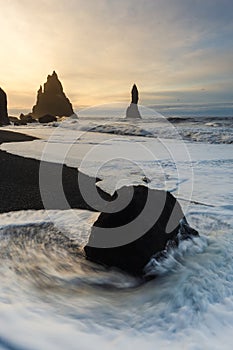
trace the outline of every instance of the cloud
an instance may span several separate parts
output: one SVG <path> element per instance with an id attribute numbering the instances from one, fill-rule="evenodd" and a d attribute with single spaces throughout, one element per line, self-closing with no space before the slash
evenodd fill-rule
<path id="1" fill-rule="evenodd" d="M 211 85 L 219 85 L 224 93 L 224 81 L 233 89 L 232 68 L 233 49 L 231 44 L 233 30 L 232 17 L 233 3 L 229 0 L 194 0 L 100 0 L 96 1 L 70 0 L 42 0 L 38 2 L 26 0 L 6 2 L 1 0 L 1 10 L 0 30 L 6 34 L 1 45 L 5 48 L 0 59 L 0 84 L 13 94 L 10 99 L 12 105 L 19 103 L 13 90 L 18 92 L 25 104 L 33 103 L 39 85 L 45 81 L 47 75 L 55 69 L 61 77 L 66 94 L 71 96 L 75 104 L 91 104 L 110 100 L 114 97 L 126 99 L 132 83 L 137 82 L 141 90 L 154 94 L 171 90 L 175 99 L 178 91 L 198 91 L 203 88 L 210 90 Z M 20 93 L 26 90 L 31 94 L 31 99 Z M 197 93 L 197 99 L 203 96 Z M 168 98 L 172 98 L 172 94 L 167 94 Z M 211 99 L 210 93 L 207 97 Z"/>

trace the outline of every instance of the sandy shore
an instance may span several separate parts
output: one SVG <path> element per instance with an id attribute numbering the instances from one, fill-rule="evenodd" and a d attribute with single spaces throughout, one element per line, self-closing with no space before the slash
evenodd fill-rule
<path id="1" fill-rule="evenodd" d="M 37 160 L 21 157 L 7 153 L 4 151 L 0 151 L 0 213 L 12 211 L 34 209 L 44 209 L 44 205 L 41 197 L 39 183 L 39 171 L 41 162 Z M 52 176 L 62 169 L 62 183 L 67 202 L 71 208 L 75 208 L 93 210 L 84 200 L 80 192 L 78 181 L 78 171 L 73 168 L 53 163 L 46 163 L 46 169 L 51 184 L 51 176 Z M 19 133 L 1 130 L 0 131 L 0 143 L 8 142 L 32 141 L 36 138 Z M 50 202 L 49 208 L 46 206 L 47 209 L 67 209 L 67 203 L 60 202 L 56 200 Z M 90 177 L 86 175 L 82 174 L 82 178 L 90 189 L 95 185 L 96 179 Z M 100 191 L 102 196 L 105 198 L 109 197 L 104 192 Z M 51 189 L 51 196 L 53 196 L 55 189 L 55 187 Z M 48 191 L 50 190 L 48 186 Z"/>

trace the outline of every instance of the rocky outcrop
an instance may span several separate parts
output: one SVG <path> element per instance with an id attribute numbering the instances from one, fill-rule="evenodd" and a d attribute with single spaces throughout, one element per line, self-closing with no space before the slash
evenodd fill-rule
<path id="1" fill-rule="evenodd" d="M 137 87 L 134 83 L 132 90 L 131 91 L 131 103 L 129 107 L 127 108 L 126 113 L 126 118 L 130 118 L 136 119 L 141 118 L 141 116 L 138 107 L 137 103 L 138 105 L 139 96 Z"/>
<path id="2" fill-rule="evenodd" d="M 36 105 L 33 107 L 32 114 L 34 118 L 39 118 L 47 114 L 54 116 L 65 116 L 70 117 L 74 112 L 72 106 L 69 100 L 64 93 L 62 85 L 58 78 L 55 70 L 52 75 L 48 75 L 47 81 L 44 85 L 44 90 L 41 85 L 39 91 L 38 89 L 37 100 Z"/>
<path id="3" fill-rule="evenodd" d="M 22 122 L 29 123 L 35 123 L 36 121 L 33 117 L 31 113 L 25 114 L 21 113 L 20 115 L 20 119 Z"/>
<path id="4" fill-rule="evenodd" d="M 198 233 L 188 225 L 180 205 L 173 195 L 167 191 L 149 189 L 145 186 L 130 186 L 122 188 L 115 193 L 112 199 L 106 206 L 103 212 L 99 216 L 92 228 L 88 243 L 84 248 L 87 258 L 95 262 L 111 267 L 116 267 L 134 275 L 143 275 L 143 269 L 153 255 L 164 251 L 170 246 L 178 245 L 178 234 L 182 235 L 182 237 L 187 238 Z"/>
<path id="5" fill-rule="evenodd" d="M 9 120 L 12 124 L 13 123 L 20 121 L 17 117 L 11 116 L 9 116 Z"/>
<path id="6" fill-rule="evenodd" d="M 137 86 L 134 84 L 131 92 L 131 96 L 132 98 L 131 103 L 138 104 L 139 97 L 138 92 Z"/>
<path id="7" fill-rule="evenodd" d="M 38 119 L 39 123 L 48 123 L 52 122 L 57 121 L 57 118 L 55 116 L 48 114 L 47 114 L 43 116 Z"/>
<path id="8" fill-rule="evenodd" d="M 11 123 L 16 126 L 27 125 L 27 122 L 23 120 L 19 119 L 16 117 L 9 117 Z"/>
<path id="9" fill-rule="evenodd" d="M 5 92 L 0 88 L 0 126 L 2 125 L 6 125 L 10 124 L 9 117 L 8 119 L 7 104 L 7 96 Z"/>

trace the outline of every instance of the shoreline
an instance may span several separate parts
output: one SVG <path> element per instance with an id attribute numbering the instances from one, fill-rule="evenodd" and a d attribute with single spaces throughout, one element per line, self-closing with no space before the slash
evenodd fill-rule
<path id="1" fill-rule="evenodd" d="M 85 184 L 85 188 L 91 189 L 96 188 L 95 184 L 98 179 L 92 178 L 87 175 L 80 173 L 77 169 L 69 167 L 65 165 L 47 162 L 41 162 L 38 160 L 22 157 L 8 153 L 5 151 L 0 150 L 0 164 L 1 169 L 0 174 L 0 213 L 22 210 L 59 209 L 63 210 L 71 208 L 88 210 L 93 211 L 97 211 L 87 203 L 86 203 L 81 194 L 78 182 L 78 176 L 81 176 Z M 0 143 L 34 141 L 35 137 L 30 136 L 20 133 L 0 130 Z M 49 203 L 45 208 L 41 197 L 39 179 L 39 172 L 41 163 L 46 166 L 46 177 L 48 173 L 48 183 L 46 180 L 45 187 L 50 198 Z M 67 202 L 57 200 L 55 192 L 57 188 L 53 185 L 57 181 L 53 181 L 54 177 L 62 172 L 62 186 Z M 102 190 L 98 189 L 99 194 L 107 200 L 110 196 Z"/>
<path id="2" fill-rule="evenodd" d="M 0 129 L 0 144 L 4 143 L 17 142 L 21 142 L 32 141 L 37 139 L 39 138 L 35 137 L 21 133 L 22 132 L 14 131 L 4 130 Z"/>

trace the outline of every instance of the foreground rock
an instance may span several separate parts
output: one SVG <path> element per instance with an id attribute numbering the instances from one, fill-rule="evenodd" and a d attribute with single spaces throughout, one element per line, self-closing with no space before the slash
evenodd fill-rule
<path id="1" fill-rule="evenodd" d="M 134 83 L 131 93 L 131 97 L 132 97 L 130 106 L 127 108 L 126 113 L 126 118 L 131 118 L 136 119 L 141 118 L 141 116 L 138 107 L 137 103 L 138 105 L 139 96 L 137 87 Z"/>
<path id="2" fill-rule="evenodd" d="M 84 248 L 87 258 L 95 262 L 111 267 L 116 267 L 134 275 L 143 275 L 143 269 L 153 255 L 157 253 L 162 252 L 170 246 L 178 245 L 178 232 L 184 239 L 199 234 L 189 226 L 179 203 L 169 192 L 149 189 L 144 186 L 131 186 L 121 188 L 113 197 L 113 201 L 109 202 L 94 224 L 90 235 L 88 244 Z"/>
<path id="3" fill-rule="evenodd" d="M 7 96 L 5 92 L 0 88 L 0 126 L 5 125 L 6 125 L 10 124 L 9 117 L 8 119 L 7 104 Z"/>
<path id="4" fill-rule="evenodd" d="M 32 112 L 33 118 L 37 119 L 47 114 L 54 116 L 65 116 L 70 117 L 74 112 L 72 106 L 69 100 L 64 93 L 62 85 L 58 78 L 55 70 L 52 75 L 48 75 L 47 81 L 44 85 L 44 90 L 41 85 L 38 91 L 36 104 L 33 108 Z"/>

